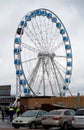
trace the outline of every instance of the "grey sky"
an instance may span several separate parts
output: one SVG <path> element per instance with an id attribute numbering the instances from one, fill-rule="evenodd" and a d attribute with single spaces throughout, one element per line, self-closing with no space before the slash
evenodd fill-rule
<path id="1" fill-rule="evenodd" d="M 16 81 L 15 72 L 15 67 L 13 63 L 14 59 L 13 58 L 13 50 L 15 33 L 18 25 L 23 16 L 28 12 L 35 9 L 41 8 L 45 8 L 50 10 L 54 12 L 62 21 L 66 28 L 69 35 L 72 47 L 73 57 L 73 68 L 71 82 L 69 86 L 70 90 L 71 90 L 72 94 L 80 92 L 82 94 L 84 94 L 84 71 L 83 73 L 84 67 L 84 57 L 83 59 L 84 53 L 84 44 L 83 40 L 84 36 L 84 0 L 13 0 L 0 0 L 0 85 L 10 84 L 12 87 L 12 93 L 15 93 L 16 86 L 15 85 Z"/>

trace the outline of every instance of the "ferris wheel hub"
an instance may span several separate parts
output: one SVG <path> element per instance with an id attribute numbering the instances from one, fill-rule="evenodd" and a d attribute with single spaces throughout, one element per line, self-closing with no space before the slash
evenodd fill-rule
<path id="1" fill-rule="evenodd" d="M 55 57 L 55 53 L 49 54 L 51 53 L 39 53 L 38 56 L 39 58 L 46 57 L 54 58 Z"/>

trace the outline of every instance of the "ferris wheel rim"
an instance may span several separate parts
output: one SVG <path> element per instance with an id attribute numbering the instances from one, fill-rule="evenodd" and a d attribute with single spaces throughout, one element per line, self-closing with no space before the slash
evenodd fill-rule
<path id="1" fill-rule="evenodd" d="M 41 8 L 40 9 L 37 9 L 37 10 L 44 10 L 53 13 L 56 17 L 58 19 L 58 21 L 60 21 L 61 24 L 62 24 L 62 26 L 65 29 L 66 34 L 68 38 L 69 45 L 71 46 L 70 40 L 66 29 L 63 23 L 62 23 L 62 21 L 59 19 L 59 17 L 54 13 L 53 12 L 47 9 Z M 32 92 L 35 94 L 34 91 L 31 89 L 30 85 L 28 84 L 28 82 L 27 83 Z M 70 54 L 72 54 L 72 49 L 70 48 Z M 21 67 L 23 71 L 23 66 L 21 61 Z M 25 73 L 23 74 L 25 79 L 26 79 L 27 82 L 27 79 L 26 79 Z M 32 13 L 33 11 L 36 11 L 36 10 L 31 11 L 31 12 L 27 13 L 28 14 Z M 71 65 L 71 73 L 72 73 L 72 65 Z M 20 40 L 22 36 L 22 34 L 20 35 Z M 20 54 L 20 60 L 21 60 L 21 54 Z M 17 32 L 15 37 L 17 37 Z M 15 54 L 14 54 L 14 59 L 15 59 Z M 72 57 L 70 58 L 72 62 Z M 15 48 L 15 44 L 14 44 L 14 48 Z M 63 37 L 63 34 L 62 34 L 62 37 Z M 17 70 L 17 67 L 16 67 L 16 70 Z M 67 45 L 64 43 L 65 45 Z M 66 52 L 66 54 L 68 53 Z M 47 55 L 47 53 L 45 55 Z M 71 77 L 69 77 L 70 79 Z M 43 54 L 41 53 L 43 55 L 44 53 Z M 24 17 L 22 19 L 23 19 Z M 53 55 L 51 54 L 51 55 Z M 25 15 L 26 16 L 26 15 Z M 24 27 L 23 27 L 24 28 Z M 71 76 L 71 75 L 70 75 Z M 69 83 L 68 83 L 69 84 Z M 65 84 L 66 85 L 66 84 Z M 68 86 L 68 85 L 67 86 Z"/>

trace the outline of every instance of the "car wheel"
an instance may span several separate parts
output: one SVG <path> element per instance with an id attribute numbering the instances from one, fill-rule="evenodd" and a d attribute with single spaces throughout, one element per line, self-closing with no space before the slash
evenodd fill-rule
<path id="1" fill-rule="evenodd" d="M 30 126 L 31 129 L 35 129 L 36 127 L 36 125 L 33 121 Z"/>
<path id="2" fill-rule="evenodd" d="M 68 130 L 68 123 L 66 121 L 63 125 L 63 130 Z"/>
<path id="3" fill-rule="evenodd" d="M 49 129 L 49 126 L 44 125 L 43 128 L 45 129 Z"/>
<path id="4" fill-rule="evenodd" d="M 14 128 L 19 129 L 21 127 L 17 126 L 14 126 Z"/>

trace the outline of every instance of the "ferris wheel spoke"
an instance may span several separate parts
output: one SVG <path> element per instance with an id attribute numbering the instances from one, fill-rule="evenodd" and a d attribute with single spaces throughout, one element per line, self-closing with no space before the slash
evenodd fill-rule
<path id="1" fill-rule="evenodd" d="M 53 52 L 55 51 L 64 45 L 64 42 L 60 42 L 60 43 L 50 50 Z"/>
<path id="2" fill-rule="evenodd" d="M 51 89 L 52 93 L 52 95 L 56 96 L 55 95 L 53 89 L 53 87 L 51 81 L 49 77 L 49 73 L 47 69 L 47 66 L 44 62 L 46 71 L 48 78 Z"/>
<path id="3" fill-rule="evenodd" d="M 55 76 L 59 89 L 60 94 L 61 92 L 61 88 L 57 75 L 55 70 L 55 66 L 52 59 L 51 60 L 52 64 Z"/>
<path id="4" fill-rule="evenodd" d="M 35 35 L 32 33 L 31 29 L 27 26 L 25 32 L 26 34 L 30 39 L 34 45 L 35 45 L 37 48 L 40 49 L 41 46 L 41 44 Z M 38 45 L 40 45 L 40 46 L 37 46 L 37 45 L 35 41 L 37 41 Z M 29 33 L 27 31 L 29 31 Z M 29 34 L 31 34 L 31 36 Z M 26 30 L 28 30 L 26 31 Z M 31 37 L 33 37 L 31 38 Z M 33 38 L 33 39 L 32 38 Z"/>
<path id="5" fill-rule="evenodd" d="M 47 48 L 49 43 L 48 38 L 48 30 L 49 24 L 49 19 L 47 24 L 47 20 L 46 19 L 45 26 L 46 38 L 46 48 Z"/>
<path id="6" fill-rule="evenodd" d="M 63 80 L 63 84 L 66 86 L 68 85 L 66 84 L 62 75 L 61 72 L 60 72 L 58 67 L 54 61 L 53 61 L 56 67 L 56 68 L 58 71 L 62 80 Z M 71 96 L 72 96 L 72 94 L 69 88 L 68 89 L 68 90 Z M 67 91 L 67 90 L 66 89 L 66 91 Z"/>
<path id="7" fill-rule="evenodd" d="M 58 69 L 58 71 L 60 75 L 62 80 L 63 80 L 63 84 L 66 86 L 68 85 L 66 84 L 62 75 L 60 71 L 59 70 L 59 69 L 55 62 L 53 63 L 55 64 L 57 71 Z M 69 88 L 68 89 L 68 90 L 71 96 L 72 96 L 72 94 Z M 67 91 L 67 90 L 66 89 L 66 91 Z"/>
<path id="8" fill-rule="evenodd" d="M 41 39 L 41 43 L 44 48 L 45 42 L 46 41 L 44 41 L 41 28 L 43 28 L 41 26 L 41 22 L 40 17 L 39 15 L 39 20 L 40 24 L 39 25 L 36 18 L 35 17 L 36 22 L 39 32 Z"/>
<path id="9" fill-rule="evenodd" d="M 48 80 L 51 88 L 52 94 L 53 95 L 55 95 L 51 81 L 49 77 L 49 70 L 48 72 L 47 67 L 49 63 L 49 59 L 47 59 L 46 64 L 44 60 L 43 62 L 44 66 L 45 70 L 44 68 L 44 72 L 43 76 L 46 72 L 47 74 Z M 53 76 L 54 74 L 52 70 Z"/>
<path id="10" fill-rule="evenodd" d="M 40 91 L 41 86 L 42 82 L 42 77 L 38 85 L 38 87 L 36 91 L 37 94 L 40 94 L 42 93 L 39 93 Z"/>
<path id="11" fill-rule="evenodd" d="M 60 36 L 59 32 L 58 34 L 58 29 L 56 28 L 54 33 L 52 35 L 52 39 L 54 36 L 55 40 L 55 41 L 59 42 Z"/>
<path id="12" fill-rule="evenodd" d="M 35 30 L 35 26 L 34 26 L 32 21 L 31 21 L 34 32 L 36 36 L 35 39 L 37 40 L 40 47 L 43 48 L 43 47 L 42 43 L 41 45 L 42 41 L 40 41 L 38 36 Z M 37 25 L 38 27 L 38 24 Z M 41 34 L 40 33 L 40 35 L 41 35 Z"/>
<path id="13" fill-rule="evenodd" d="M 40 49 L 36 44 L 35 39 L 30 38 L 33 36 L 29 36 L 29 35 L 27 31 L 25 31 L 25 33 L 32 42 L 38 49 L 39 51 Z"/>
<path id="14" fill-rule="evenodd" d="M 56 87 L 57 86 L 56 83 L 57 85 L 56 80 L 54 76 L 54 73 L 52 69 L 51 67 L 51 69 L 53 76 L 54 82 Z M 57 87 L 56 88 L 56 94 L 59 95 L 59 91 Z"/>
<path id="15" fill-rule="evenodd" d="M 59 67 L 60 70 L 64 73 L 66 73 L 66 68 L 57 61 L 54 62 L 57 63 Z"/>
<path id="16" fill-rule="evenodd" d="M 51 47 L 53 45 L 51 44 L 53 40 L 52 33 L 53 35 L 53 22 L 51 25 L 51 31 L 50 35 L 51 33 L 50 42 Z"/>
<path id="17" fill-rule="evenodd" d="M 54 75 L 55 75 L 53 68 L 51 66 L 51 72 L 52 72 L 55 85 L 56 87 L 57 85 L 56 80 Z M 57 87 L 56 88 L 56 94 L 60 95 L 59 94 L 59 91 Z"/>
<path id="18" fill-rule="evenodd" d="M 45 29 L 44 27 L 45 36 L 45 48 L 48 46 L 46 44 L 48 44 L 47 38 L 46 27 L 46 19 L 44 19 L 44 25 Z"/>
<path id="19" fill-rule="evenodd" d="M 65 56 L 59 55 L 55 55 L 55 58 L 68 58 Z"/>
<path id="20" fill-rule="evenodd" d="M 33 58 L 31 59 L 29 59 L 21 62 L 23 63 L 21 64 L 32 61 L 39 59 L 37 58 Z"/>
<path id="21" fill-rule="evenodd" d="M 60 76 L 64 83 L 64 79 L 60 71 L 59 70 L 58 66 L 57 65 L 54 61 L 53 59 L 54 66 L 55 64 L 56 69 L 58 72 Z"/>
<path id="22" fill-rule="evenodd" d="M 31 74 L 28 80 L 29 82 L 30 85 L 33 81 L 34 83 L 34 80 L 36 76 L 39 69 L 40 63 L 40 58 L 37 63 L 36 64 L 36 65 Z"/>
<path id="23" fill-rule="evenodd" d="M 33 52 L 38 53 L 40 50 L 37 49 L 32 47 L 32 46 L 27 45 L 29 44 L 23 43 L 22 42 L 22 47 L 26 48 L 27 49 L 32 51 Z"/>

